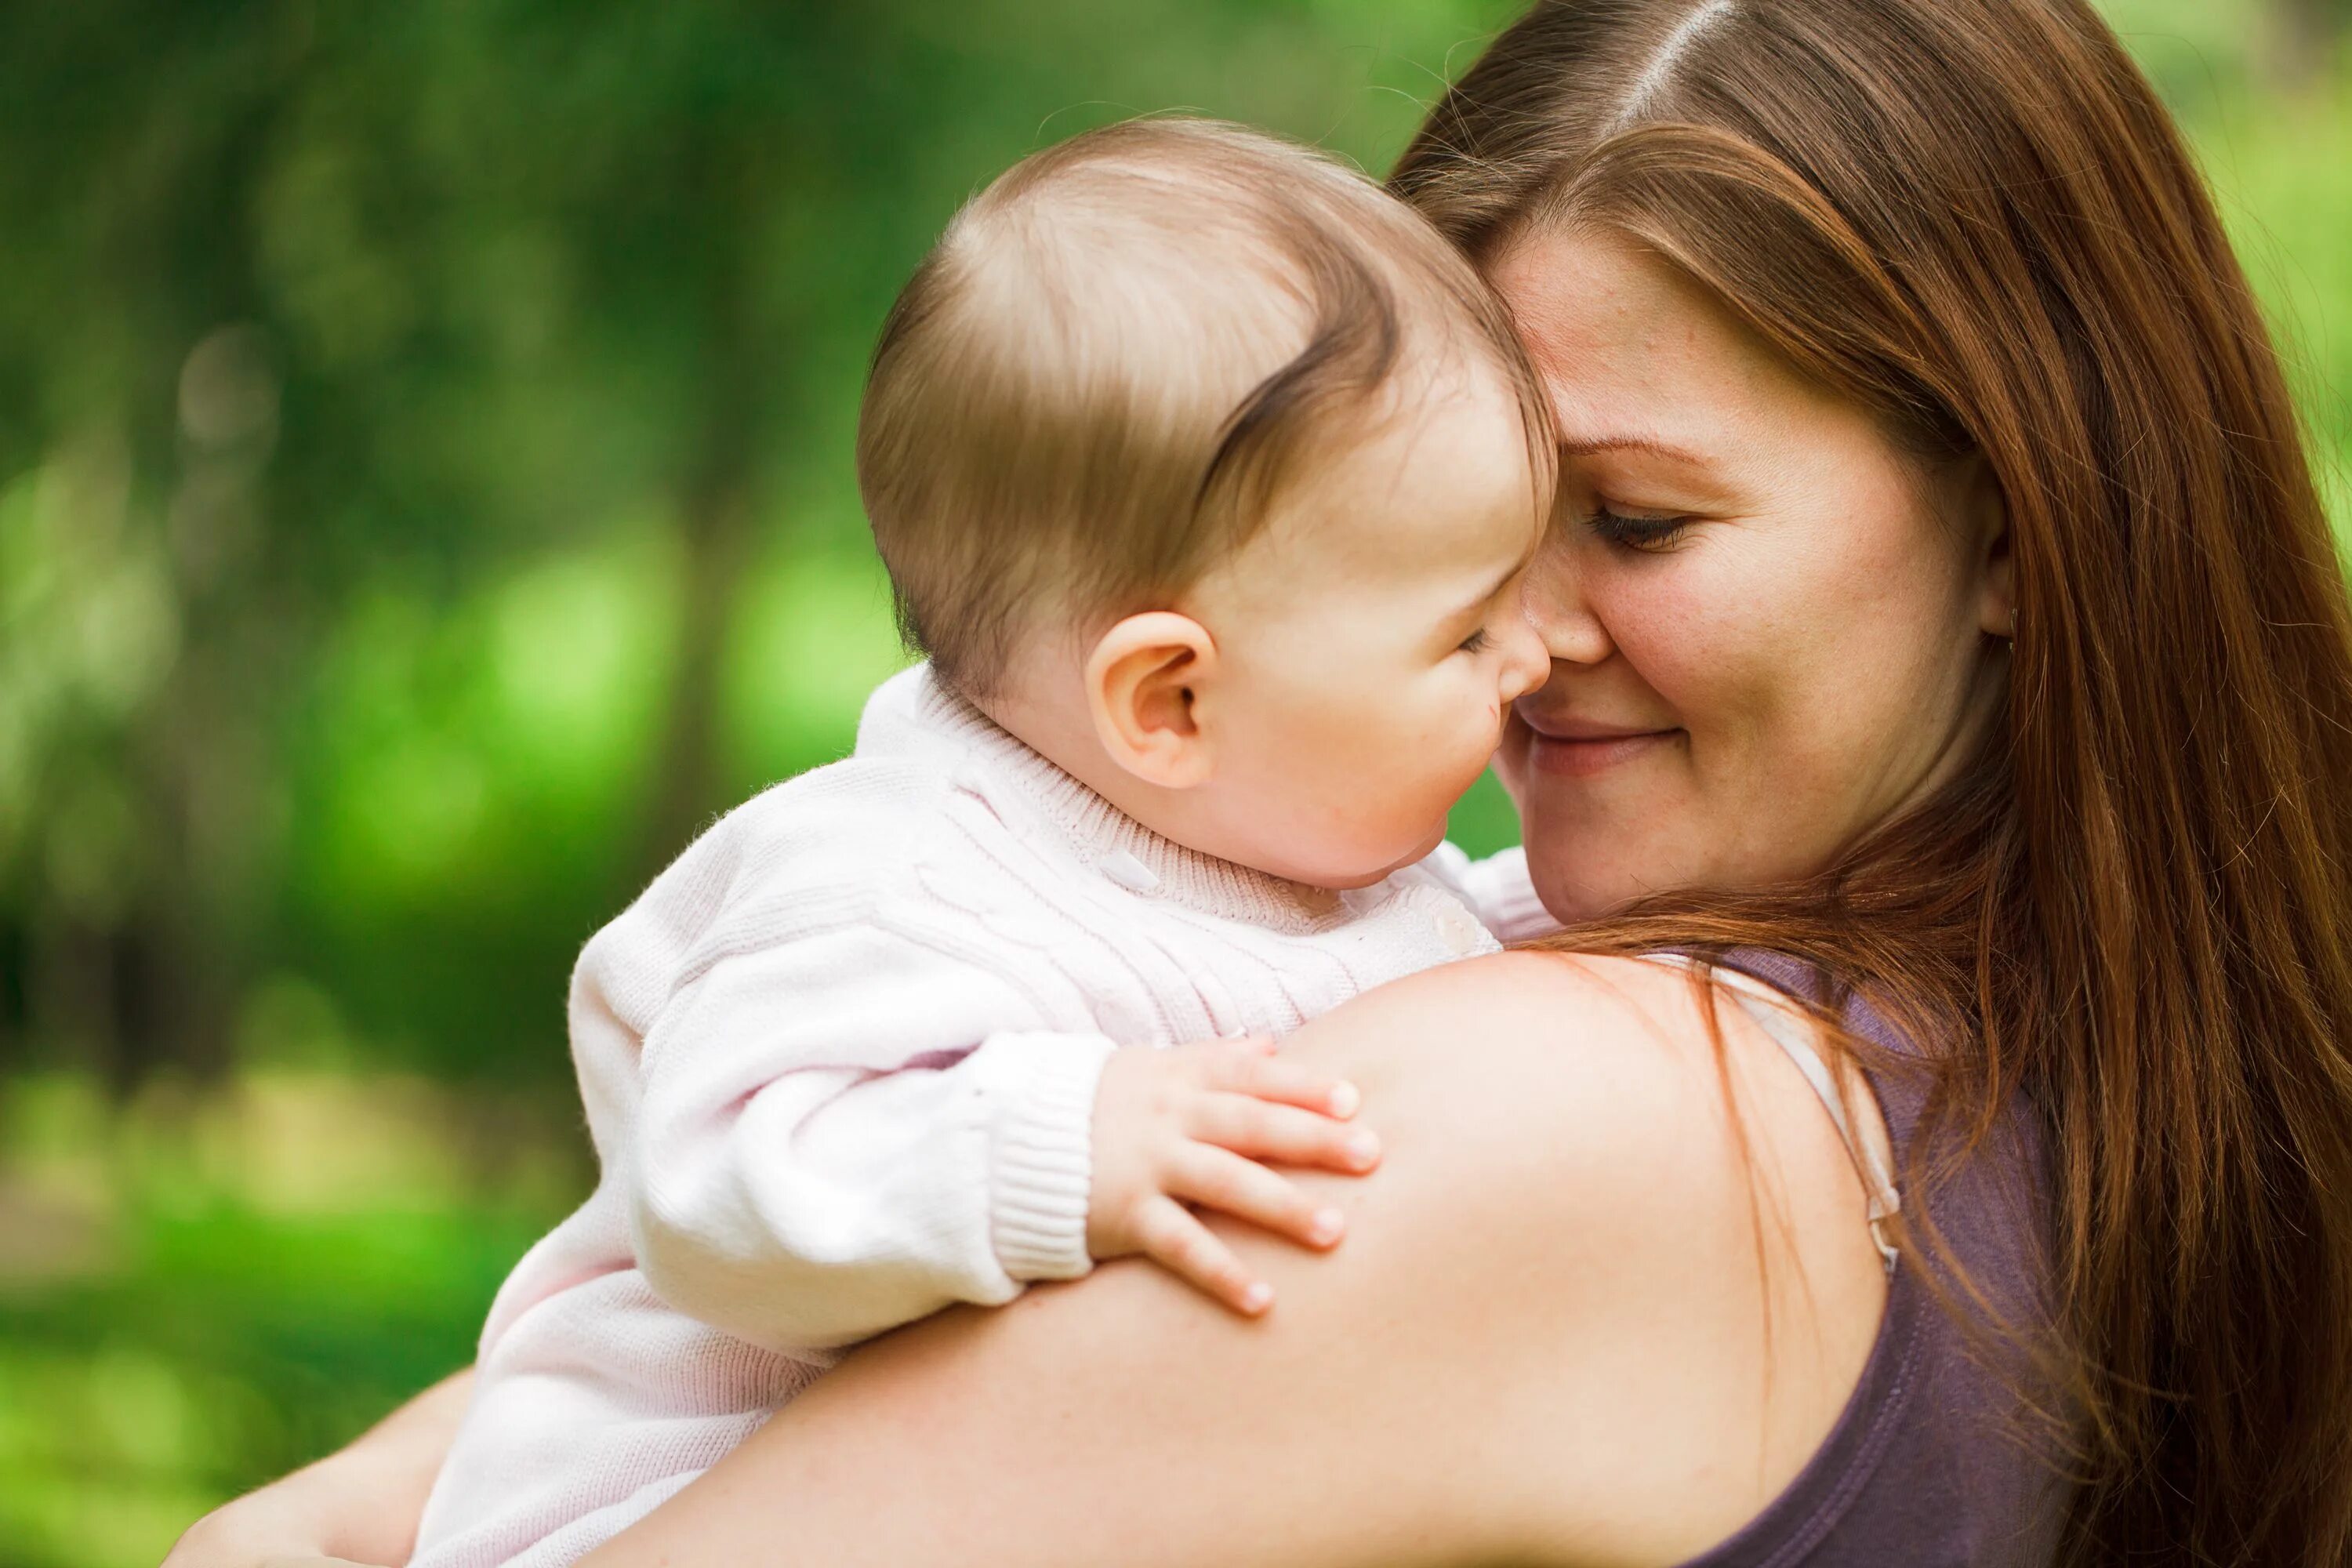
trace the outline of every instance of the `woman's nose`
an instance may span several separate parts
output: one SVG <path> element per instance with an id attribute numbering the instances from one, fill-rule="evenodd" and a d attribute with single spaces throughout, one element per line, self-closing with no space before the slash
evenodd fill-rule
<path id="1" fill-rule="evenodd" d="M 1544 551 L 1532 566 L 1523 587 L 1526 615 L 1546 651 L 1548 660 L 1590 666 L 1605 661 L 1613 651 L 1613 643 L 1605 626 L 1583 594 L 1570 550 L 1557 543 Z"/>

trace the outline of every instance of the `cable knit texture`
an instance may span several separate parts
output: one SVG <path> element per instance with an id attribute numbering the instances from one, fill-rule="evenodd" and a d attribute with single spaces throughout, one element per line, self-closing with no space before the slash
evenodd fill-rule
<path id="1" fill-rule="evenodd" d="M 1452 849 L 1371 888 L 1339 894 L 1304 887 L 1191 850 L 1150 832 L 917 669 L 887 681 L 868 703 L 853 757 L 771 789 L 719 822 L 586 947 L 572 980 L 571 1039 L 602 1178 L 588 1202 L 526 1255 L 495 1300 L 483 1336 L 475 1400 L 427 1504 L 414 1568 L 567 1564 L 646 1513 L 725 1453 L 823 1371 L 838 1349 L 955 1302 L 1004 1303 L 1030 1282 L 1085 1274 L 1091 1102 L 1111 1050 L 1255 1033 L 1281 1034 L 1382 981 L 1496 947 L 1465 900 L 1520 928 L 1533 905 L 1520 858 L 1473 864 Z"/>

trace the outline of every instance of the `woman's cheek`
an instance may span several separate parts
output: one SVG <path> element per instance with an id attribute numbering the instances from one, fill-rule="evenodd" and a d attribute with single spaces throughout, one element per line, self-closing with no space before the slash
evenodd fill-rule
<path id="1" fill-rule="evenodd" d="M 1738 640 L 1723 637 L 1724 627 L 1709 624 L 1703 612 L 1664 612 L 1622 622 L 1616 632 L 1616 648 L 1639 683 L 1664 711 L 1611 712 L 1595 716 L 1628 722 L 1654 721 L 1679 725 L 1696 736 L 1712 728 L 1717 713 L 1738 707 L 1739 694 L 1753 685 L 1738 656 Z"/>
<path id="2" fill-rule="evenodd" d="M 1818 574 L 1791 558 L 1781 531 L 1765 525 L 1725 523 L 1709 525 L 1722 531 L 1653 564 L 1658 568 L 1626 584 L 1615 622 L 1619 648 L 1699 744 L 1754 738 L 1769 715 L 1790 706 L 1797 689 L 1815 684 L 1806 668 L 1822 645 Z"/>
<path id="3" fill-rule="evenodd" d="M 1672 823 L 1683 844 L 1661 840 L 1646 848 L 1675 862 L 1654 868 L 1657 875 L 1680 886 L 1714 878 L 1746 882 L 1760 868 L 1750 864 L 1758 837 L 1787 845 L 1795 824 L 1789 821 L 1790 800 L 1811 795 L 1816 743 L 1798 668 L 1803 653 L 1782 647 L 1753 616 L 1694 614 L 1685 624 L 1690 635 L 1660 635 L 1625 651 L 1666 710 L 1658 717 L 1685 730 L 1684 741 L 1664 761 L 1672 775 L 1654 781 L 1654 820 Z"/>
<path id="4" fill-rule="evenodd" d="M 1522 721 L 1514 715 L 1506 720 L 1501 741 L 1491 763 L 1497 779 L 1517 815 L 1524 818 L 1528 809 L 1525 761 L 1529 742 L 1529 731 Z"/>

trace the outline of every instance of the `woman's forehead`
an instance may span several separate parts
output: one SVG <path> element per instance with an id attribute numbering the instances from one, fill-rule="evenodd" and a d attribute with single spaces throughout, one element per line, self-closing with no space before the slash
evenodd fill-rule
<path id="1" fill-rule="evenodd" d="M 1679 270 L 1631 242 L 1602 231 L 1571 230 L 1520 239 L 1493 267 L 1493 281 L 1511 305 L 1529 353 L 1551 396 L 1563 452 L 1634 438 L 1669 447 L 1702 448 L 1752 425 L 1785 418 L 1818 394 Z"/>

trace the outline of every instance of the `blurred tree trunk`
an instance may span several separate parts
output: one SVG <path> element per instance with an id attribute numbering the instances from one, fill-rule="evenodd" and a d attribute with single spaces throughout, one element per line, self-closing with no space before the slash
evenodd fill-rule
<path id="1" fill-rule="evenodd" d="M 178 649 L 126 738 L 122 774 L 135 802 L 144 849 L 103 945 L 102 1071 L 118 1092 L 127 1092 L 160 1066 L 212 1078 L 231 1064 L 235 1013 L 250 978 L 251 889 L 272 855 L 261 829 L 267 768 L 262 717 L 281 706 L 274 641 L 291 616 L 257 560 L 262 479 L 278 435 L 278 380 L 266 335 L 249 323 L 258 310 L 257 262 L 242 202 L 259 184 L 282 100 L 267 83 L 196 156 L 179 201 L 158 205 L 163 244 L 139 244 L 117 260 L 126 283 L 144 285 L 152 313 L 142 324 L 160 351 L 153 363 L 171 371 L 141 397 L 132 462 L 150 480 L 150 514 L 130 525 L 158 530 Z"/>
<path id="2" fill-rule="evenodd" d="M 699 188 L 686 194 L 686 204 L 704 236 L 698 278 L 701 418 L 681 479 L 677 504 L 681 554 L 677 644 L 663 738 L 656 756 L 638 869 L 642 882 L 674 858 L 727 802 L 720 767 L 722 684 L 740 575 L 749 561 L 758 457 L 755 446 L 769 374 L 751 306 L 751 267 L 757 214 L 753 139 L 737 129 L 707 136 L 696 160 Z"/>
<path id="3" fill-rule="evenodd" d="M 2347 32 L 2352 32 L 2352 0 L 2270 0 L 2263 63 L 2273 86 L 2295 92 L 2317 87 L 2330 78 Z"/>

